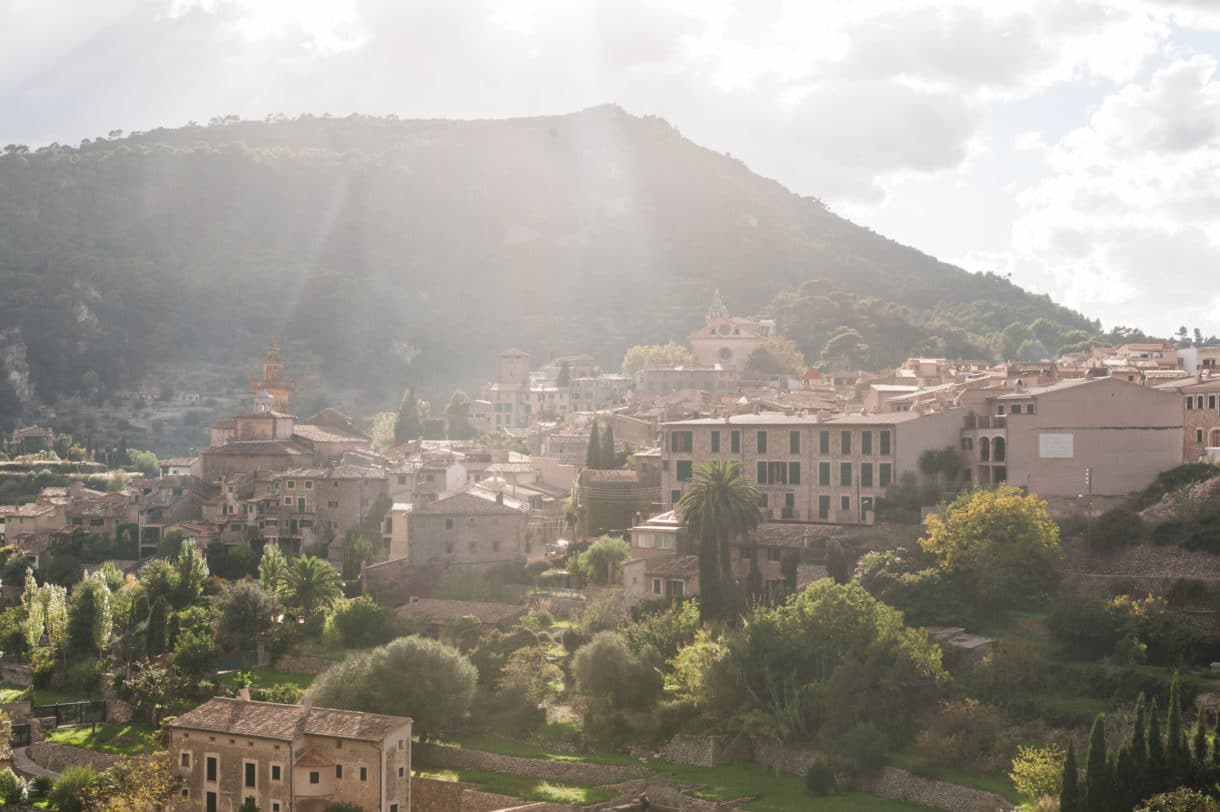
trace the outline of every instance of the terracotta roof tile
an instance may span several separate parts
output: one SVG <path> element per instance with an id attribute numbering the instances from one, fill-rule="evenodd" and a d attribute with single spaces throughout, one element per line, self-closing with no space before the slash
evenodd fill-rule
<path id="1" fill-rule="evenodd" d="M 176 729 L 203 730 L 245 736 L 292 741 L 303 734 L 366 741 L 381 741 L 392 731 L 410 723 L 410 718 L 344 710 L 241 700 L 225 698 L 215 698 L 177 717 L 169 726 Z"/>

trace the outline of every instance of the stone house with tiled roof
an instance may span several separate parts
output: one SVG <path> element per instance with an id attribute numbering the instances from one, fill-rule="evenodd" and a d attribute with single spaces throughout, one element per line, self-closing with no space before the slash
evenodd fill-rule
<path id="1" fill-rule="evenodd" d="M 425 500 L 408 506 L 394 521 L 407 521 L 405 544 L 408 558 L 413 565 L 437 564 L 484 568 L 522 559 L 528 554 L 526 542 L 530 510 L 529 503 L 512 497 L 501 491 L 494 492 L 472 484 L 433 500 Z"/>
<path id="2" fill-rule="evenodd" d="M 315 707 L 250 701 L 246 698 L 214 698 L 168 723 L 170 756 L 184 782 L 174 808 L 204 812 L 235 812 L 248 797 L 264 812 L 320 812 L 333 803 L 351 803 L 370 812 L 410 812 L 411 718 Z"/>

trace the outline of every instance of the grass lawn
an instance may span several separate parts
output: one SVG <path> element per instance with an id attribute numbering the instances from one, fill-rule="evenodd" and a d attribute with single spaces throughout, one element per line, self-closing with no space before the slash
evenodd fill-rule
<path id="1" fill-rule="evenodd" d="M 99 752 L 131 755 L 155 752 L 160 746 L 156 739 L 156 731 L 151 726 L 137 723 L 117 723 L 112 722 L 68 728 L 62 728 L 51 731 L 46 735 L 47 742 L 78 747 Z"/>
<path id="2" fill-rule="evenodd" d="M 33 704 L 38 705 L 64 704 L 88 700 L 94 697 L 80 695 L 75 691 L 49 687 L 31 689 Z"/>
<path id="3" fill-rule="evenodd" d="M 614 797 L 611 791 L 589 786 L 548 781 L 534 778 L 479 771 L 438 770 L 434 771 L 420 771 L 419 776 L 442 780 L 467 782 L 477 785 L 480 791 L 522 798 L 529 801 L 577 804 L 594 804 L 610 800 Z"/>
<path id="4" fill-rule="evenodd" d="M 292 684 L 304 690 L 308 689 L 316 677 L 311 675 L 279 671 L 268 668 L 255 668 L 251 670 L 253 677 L 253 684 L 255 688 L 267 688 L 277 685 L 287 683 Z"/>

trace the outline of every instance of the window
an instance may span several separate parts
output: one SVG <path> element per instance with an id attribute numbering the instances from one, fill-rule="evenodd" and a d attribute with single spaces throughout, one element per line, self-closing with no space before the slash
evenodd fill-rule
<path id="1" fill-rule="evenodd" d="M 1035 413 L 1035 406 L 1033 402 L 1029 402 L 1031 403 L 1026 404 L 1026 413 L 1031 415 Z"/>
<path id="2" fill-rule="evenodd" d="M 757 431 L 756 448 L 757 453 L 767 453 L 767 431 Z"/>
<path id="3" fill-rule="evenodd" d="M 852 479 L 853 475 L 851 463 L 840 463 L 840 486 L 848 486 L 852 485 Z"/>
<path id="4" fill-rule="evenodd" d="M 682 494 L 682 490 L 671 490 L 671 504 L 676 503 L 680 500 Z"/>
<path id="5" fill-rule="evenodd" d="M 711 453 L 720 453 L 720 431 L 711 431 Z"/>
<path id="6" fill-rule="evenodd" d="M 845 495 L 841 497 L 841 508 L 844 512 L 850 510 L 850 497 Z"/>
<path id="7" fill-rule="evenodd" d="M 829 486 L 831 483 L 831 467 L 829 462 L 820 462 L 818 466 L 818 484 L 821 486 Z"/>
<path id="8" fill-rule="evenodd" d="M 230 531 L 239 531 L 243 528 L 240 522 L 234 522 L 230 524 Z"/>
<path id="9" fill-rule="evenodd" d="M 450 542 L 445 544 L 445 554 L 449 555 L 453 554 L 454 550 L 454 546 L 452 542 Z"/>
<path id="10" fill-rule="evenodd" d="M 1190 395 L 1185 398 L 1185 406 L 1186 410 L 1193 410 L 1193 399 Z"/>
<path id="11" fill-rule="evenodd" d="M 445 520 L 445 526 L 447 530 L 452 530 L 454 527 L 454 520 L 450 518 Z"/>
<path id="12" fill-rule="evenodd" d="M 180 755 L 180 766 L 185 769 L 190 769 L 192 764 L 192 753 L 189 751 L 182 751 Z"/>
<path id="13" fill-rule="evenodd" d="M 272 763 L 270 766 L 270 777 L 271 781 L 276 782 L 282 781 L 282 765 L 278 763 Z"/>
<path id="14" fill-rule="evenodd" d="M 1216 409 L 1217 403 L 1217 396 L 1213 394 L 1208 396 L 1208 409 L 1212 410 Z"/>
<path id="15" fill-rule="evenodd" d="M 759 506 L 763 508 L 768 507 L 769 503 L 768 499 L 768 495 L 764 492 L 759 494 Z"/>
<path id="16" fill-rule="evenodd" d="M 676 452 L 683 452 L 690 453 L 693 449 L 693 434 L 689 431 L 675 431 L 671 433 L 671 451 Z"/>
<path id="17" fill-rule="evenodd" d="M 468 552 L 474 554 L 472 553 L 477 553 L 478 549 L 478 543 L 475 541 L 469 541 L 468 544 Z"/>
<path id="18" fill-rule="evenodd" d="M 801 481 L 800 477 L 801 471 L 801 464 L 798 462 L 791 462 L 788 466 L 788 483 L 794 485 L 799 485 Z"/>
<path id="19" fill-rule="evenodd" d="M 1004 416 L 1006 412 L 1006 406 L 1000 403 L 997 407 L 997 416 Z"/>
<path id="20" fill-rule="evenodd" d="M 861 453 L 866 456 L 872 455 L 872 431 L 863 431 L 861 434 Z"/>
<path id="21" fill-rule="evenodd" d="M 181 797 L 184 799 L 190 799 L 190 792 L 189 788 L 184 787 L 181 791 Z"/>
<path id="22" fill-rule="evenodd" d="M 786 463 L 782 462 L 770 462 L 768 465 L 768 471 L 767 480 L 769 484 L 786 484 L 788 467 Z"/>
<path id="23" fill-rule="evenodd" d="M 400 474 L 397 476 L 398 484 L 401 485 L 405 485 L 407 478 L 405 474 Z"/>
<path id="24" fill-rule="evenodd" d="M 328 508 L 333 509 L 338 509 L 340 502 L 332 500 L 333 501 L 328 501 Z"/>
<path id="25" fill-rule="evenodd" d="M 819 435 L 819 453 L 823 455 L 828 455 L 830 451 L 829 431 L 822 431 Z"/>
<path id="26" fill-rule="evenodd" d="M 663 594 L 663 586 L 661 578 L 652 578 L 652 594 L 659 595 Z"/>
<path id="27" fill-rule="evenodd" d="M 312 489 L 313 485 L 313 483 L 310 479 L 310 481 L 305 481 L 304 484 L 304 488 L 308 490 Z"/>
<path id="28" fill-rule="evenodd" d="M 892 465 L 888 463 L 881 463 L 879 466 L 879 483 L 880 487 L 887 487 L 891 484 L 892 476 Z"/>
<path id="29" fill-rule="evenodd" d="M 243 767 L 244 779 L 243 786 L 247 788 L 257 788 L 257 762 L 247 761 L 243 761 Z"/>
<path id="30" fill-rule="evenodd" d="M 676 598 L 684 598 L 684 581 L 680 580 L 671 580 L 670 585 L 671 595 Z"/>
<path id="31" fill-rule="evenodd" d="M 217 804 L 217 792 L 206 792 L 205 808 L 205 812 L 217 812 L 218 805 Z"/>
<path id="32" fill-rule="evenodd" d="M 398 812 L 400 806 L 396 803 L 392 803 L 394 804 L 390 804 L 389 811 L 390 812 Z"/>
<path id="33" fill-rule="evenodd" d="M 800 431 L 790 431 L 789 444 L 789 450 L 791 454 L 800 454 Z"/>
<path id="34" fill-rule="evenodd" d="M 741 453 L 741 431 L 732 431 L 730 435 L 731 443 L 731 453 Z"/>
<path id="35" fill-rule="evenodd" d="M 343 779 L 343 764 L 336 764 L 335 772 L 336 774 L 336 779 Z"/>
<path id="36" fill-rule="evenodd" d="M 778 562 L 782 560 L 782 549 L 777 547 L 767 547 L 767 561 Z"/>
<path id="37" fill-rule="evenodd" d="M 501 546 L 501 541 L 492 541 L 492 552 L 500 552 Z"/>
<path id="38" fill-rule="evenodd" d="M 287 489 L 295 489 L 295 484 L 296 484 L 294 480 L 287 480 L 286 485 Z"/>
<path id="39" fill-rule="evenodd" d="M 1203 395 L 1198 395 L 1196 399 L 1196 407 L 1201 410 L 1203 409 L 1204 398 Z"/>
<path id="40" fill-rule="evenodd" d="M 676 477 L 678 481 L 690 481 L 693 477 L 693 462 L 690 460 L 676 460 Z"/>
<path id="41" fill-rule="evenodd" d="M 293 500 L 291 496 L 287 497 L 284 497 L 283 504 L 289 506 L 293 505 Z M 227 507 L 226 510 L 227 513 Z"/>
<path id="42" fill-rule="evenodd" d="M 1196 442 L 1203 442 L 1203 429 L 1196 429 Z"/>
<path id="43" fill-rule="evenodd" d="M 879 453 L 883 456 L 887 456 L 891 454 L 890 431 L 879 431 Z"/>
<path id="44" fill-rule="evenodd" d="M 846 455 L 851 454 L 852 446 L 852 437 L 850 431 L 843 431 L 841 434 L 841 454 Z"/>
<path id="45" fill-rule="evenodd" d="M 310 771 L 309 776 L 309 782 L 312 786 L 320 783 L 320 771 Z"/>
<path id="46" fill-rule="evenodd" d="M 282 812 L 282 805 L 280 801 L 276 800 L 271 800 L 271 812 Z"/>
<path id="47" fill-rule="evenodd" d="M 216 782 L 218 773 L 218 756 L 210 755 L 206 757 L 205 780 L 209 782 Z"/>
<path id="48" fill-rule="evenodd" d="M 829 495 L 819 495 L 818 500 L 818 518 L 824 520 L 829 517 L 830 499 Z"/>
<path id="49" fill-rule="evenodd" d="M 863 463 L 861 467 L 860 478 L 860 483 L 862 487 L 867 487 L 871 488 L 873 484 L 873 467 L 871 463 Z"/>
<path id="50" fill-rule="evenodd" d="M 767 483 L 767 463 L 763 461 L 759 461 L 757 464 L 757 470 L 756 483 L 760 485 Z"/>

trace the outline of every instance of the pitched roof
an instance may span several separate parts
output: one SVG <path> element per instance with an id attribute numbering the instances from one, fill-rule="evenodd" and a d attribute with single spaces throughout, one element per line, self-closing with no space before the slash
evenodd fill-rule
<path id="1" fill-rule="evenodd" d="M 293 436 L 302 438 L 311 442 L 366 442 L 370 440 L 367 436 L 340 430 L 327 426 L 311 425 L 312 424 L 298 424 L 293 427 Z"/>
<path id="2" fill-rule="evenodd" d="M 688 578 L 697 576 L 699 571 L 697 555 L 680 555 L 678 556 L 646 559 L 645 572 L 647 576 Z"/>
<path id="3" fill-rule="evenodd" d="M 170 728 L 209 731 L 245 736 L 291 741 L 302 735 L 311 735 L 363 741 L 381 741 L 392 731 L 411 723 L 411 718 L 345 710 L 242 700 L 226 698 L 215 698 L 179 716 L 168 724 Z"/>
<path id="4" fill-rule="evenodd" d="M 210 455 L 233 456 L 268 456 L 272 455 L 285 456 L 303 456 L 305 452 L 288 442 L 272 440 L 247 440 L 245 441 L 233 441 L 221 446 L 217 446 L 206 449 L 203 453 Z"/>

